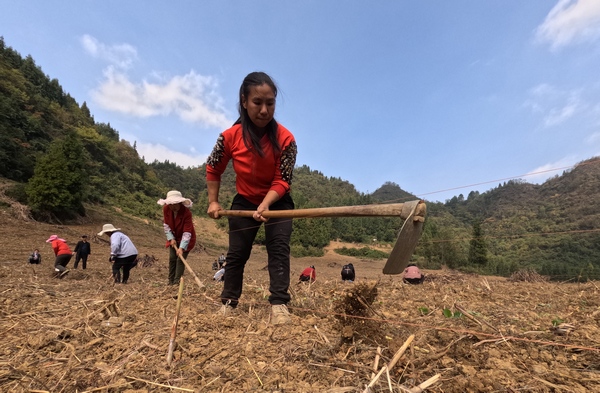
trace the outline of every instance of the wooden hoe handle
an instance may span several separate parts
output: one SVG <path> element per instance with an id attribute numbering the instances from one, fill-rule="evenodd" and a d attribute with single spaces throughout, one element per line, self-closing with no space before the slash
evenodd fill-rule
<path id="1" fill-rule="evenodd" d="M 415 213 L 415 221 L 420 217 L 424 218 L 425 212 L 425 205 L 423 201 L 417 200 L 403 203 L 348 206 L 318 208 L 314 208 L 287 210 L 272 210 L 266 211 L 261 215 L 266 218 L 306 218 L 329 217 L 356 217 L 379 216 L 398 216 L 404 219 L 408 218 L 413 208 L 418 207 Z M 252 217 L 254 212 L 250 210 L 219 210 L 219 216 Z"/>

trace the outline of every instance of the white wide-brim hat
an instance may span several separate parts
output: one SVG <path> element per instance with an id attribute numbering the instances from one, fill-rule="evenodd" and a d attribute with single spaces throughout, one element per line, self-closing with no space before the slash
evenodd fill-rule
<path id="1" fill-rule="evenodd" d="M 168 205 L 181 203 L 185 206 L 188 207 L 192 206 L 193 202 L 189 199 L 182 196 L 181 192 L 174 190 L 172 190 L 167 193 L 167 195 L 166 199 L 159 199 L 156 204 L 163 205 L 167 204 Z"/>
<path id="2" fill-rule="evenodd" d="M 101 236 L 106 233 L 110 233 L 121 230 L 119 229 L 121 228 L 116 228 L 111 224 L 104 224 L 102 229 L 103 230 L 96 235 Z"/>

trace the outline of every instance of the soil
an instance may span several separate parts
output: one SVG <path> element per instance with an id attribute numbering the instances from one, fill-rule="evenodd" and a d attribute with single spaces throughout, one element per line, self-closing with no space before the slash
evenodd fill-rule
<path id="1" fill-rule="evenodd" d="M 388 363 L 405 343 L 408 347 L 394 366 L 371 385 L 370 392 L 405 392 L 439 374 L 439 380 L 425 390 L 431 392 L 600 392 L 600 283 L 511 282 L 504 278 L 467 275 L 448 270 L 428 271 L 424 285 L 404 285 L 400 276 L 383 276 L 384 260 L 363 260 L 336 254 L 333 249 L 349 244 L 332 244 L 323 258 L 292 258 L 292 324 L 279 326 L 269 324 L 268 278 L 265 249 L 256 247 L 246 268 L 243 293 L 237 313 L 231 317 L 219 316 L 221 283 L 212 281 L 212 263 L 227 247 L 227 233 L 217 229 L 213 220 L 195 218 L 200 245 L 186 259 L 204 286 L 200 287 L 189 272 L 185 274 L 172 361 L 166 364 L 178 300 L 178 286 L 166 286 L 168 260 L 161 224 L 127 217 L 120 212 L 97 208 L 88 210 L 89 217 L 73 225 L 48 225 L 17 217 L 8 209 L 0 213 L 0 236 L 3 253 L 0 268 L 0 392 L 363 392 L 372 380 L 378 348 L 381 354 L 377 369 Z M 128 285 L 112 283 L 107 237 L 94 236 L 109 221 L 131 237 L 140 252 L 140 263 L 132 270 Z M 63 279 L 53 277 L 53 252 L 45 240 L 51 233 L 64 237 L 73 248 L 83 233 L 90 236 L 92 250 L 87 269 L 72 269 Z M 358 275 L 354 284 L 340 281 L 341 265 L 352 262 Z M 296 284 L 300 271 L 310 265 L 316 266 L 317 282 Z M 35 247 L 41 250 L 42 265 L 30 265 L 26 260 Z"/>

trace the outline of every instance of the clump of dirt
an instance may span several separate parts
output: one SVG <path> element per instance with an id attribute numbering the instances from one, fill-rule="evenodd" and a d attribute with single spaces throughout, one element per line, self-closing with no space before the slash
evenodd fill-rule
<path id="1" fill-rule="evenodd" d="M 139 266 L 144 267 L 149 267 L 153 266 L 157 261 L 158 263 L 158 258 L 153 255 L 151 255 L 145 254 L 144 256 L 140 256 L 137 258 L 137 262 Z"/>
<path id="2" fill-rule="evenodd" d="M 539 274 L 533 269 L 522 269 L 511 274 L 511 276 L 507 279 L 512 282 L 544 282 L 548 281 L 548 278 Z"/>
<path id="3" fill-rule="evenodd" d="M 373 314 L 372 310 L 372 306 L 377 297 L 377 282 L 361 282 L 352 286 L 346 290 L 338 301 L 335 308 L 338 313 L 340 318 L 345 319 L 352 316 L 363 317 L 368 316 Z"/>
<path id="4" fill-rule="evenodd" d="M 377 297 L 377 288 L 378 282 L 360 282 L 345 289 L 340 295 L 334 306 L 335 314 L 340 324 L 341 338 L 347 342 L 353 341 L 356 337 L 360 337 L 368 342 L 372 345 L 382 340 L 385 335 L 385 329 L 379 318 L 373 319 L 376 313 L 373 305 Z"/>

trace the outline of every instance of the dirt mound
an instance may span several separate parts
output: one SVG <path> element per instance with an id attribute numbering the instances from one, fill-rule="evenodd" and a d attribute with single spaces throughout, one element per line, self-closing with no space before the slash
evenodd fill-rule
<path id="1" fill-rule="evenodd" d="M 268 279 L 265 250 L 258 246 L 246 268 L 244 288 L 237 317 L 225 318 L 218 315 L 221 283 L 213 282 L 211 264 L 226 247 L 226 233 L 210 228 L 214 222 L 199 220 L 200 252 L 191 253 L 187 261 L 206 286 L 201 288 L 186 274 L 173 364 L 167 367 L 166 359 L 178 288 L 167 286 L 167 253 L 160 223 L 126 219 L 117 212 L 95 210 L 87 221 L 75 226 L 51 226 L 2 215 L 0 230 L 4 253 L 0 267 L 0 330 L 3 338 L 0 348 L 0 391 L 13 392 L 181 392 L 362 392 L 373 377 L 375 360 L 380 349 L 379 368 L 388 362 L 412 334 L 415 340 L 389 373 L 389 384 L 393 392 L 404 392 L 438 373 L 442 377 L 428 392 L 583 392 L 600 391 L 600 292 L 597 283 L 512 282 L 443 270 L 425 272 L 430 279 L 422 285 L 403 285 L 399 276 L 382 276 L 383 260 L 369 261 L 327 253 L 323 258 L 292 259 L 292 325 L 276 327 L 269 324 Z M 62 279 L 52 278 L 52 252 L 44 240 L 56 232 L 73 246 L 82 234 L 95 235 L 106 221 L 124 229 L 150 263 L 133 268 L 128 285 L 112 284 L 108 260 L 109 244 L 99 239 L 93 243 L 87 270 L 73 270 Z M 340 281 L 341 265 L 352 261 L 358 275 L 354 284 Z M 316 283 L 295 283 L 302 269 L 310 264 L 317 268 Z M 27 256 L 35 248 L 39 248 L 43 257 L 42 265 L 28 265 Z M 389 392 L 388 379 L 384 371 L 371 392 Z"/>
<path id="2" fill-rule="evenodd" d="M 541 275 L 532 269 L 523 269 L 513 273 L 508 279 L 509 281 L 514 282 L 541 282 L 548 281 L 548 278 Z"/>

